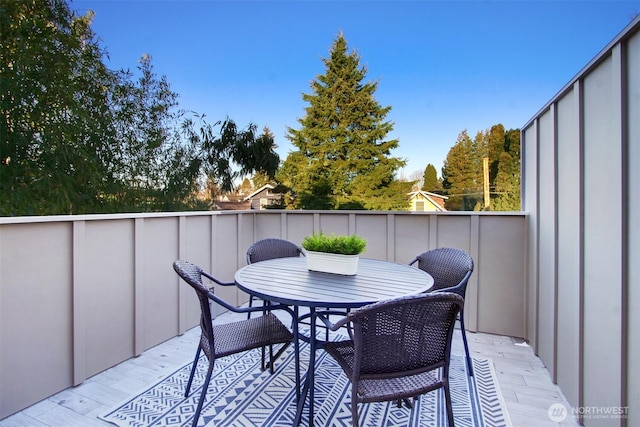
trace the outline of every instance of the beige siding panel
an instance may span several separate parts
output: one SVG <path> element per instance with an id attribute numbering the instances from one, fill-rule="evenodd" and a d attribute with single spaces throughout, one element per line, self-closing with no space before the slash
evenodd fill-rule
<path id="1" fill-rule="evenodd" d="M 555 252 L 556 248 L 555 221 L 555 196 L 556 169 L 555 152 L 555 107 L 553 104 L 550 109 L 540 117 L 538 125 L 538 150 L 539 158 L 538 169 L 539 173 L 538 184 L 538 231 L 539 235 L 538 248 L 538 307 L 540 313 L 546 313 L 538 318 L 538 330 L 539 336 L 537 352 L 551 374 L 555 379 L 555 352 L 556 338 L 555 333 L 556 311 L 556 301 L 555 297 L 556 285 L 556 267 Z"/>
<path id="2" fill-rule="evenodd" d="M 349 216 L 344 214 L 340 215 L 328 213 L 323 213 L 319 215 L 319 230 L 316 231 L 322 231 L 326 233 L 345 234 L 350 234 L 349 225 Z"/>
<path id="3" fill-rule="evenodd" d="M 436 233 L 436 247 L 455 247 L 470 252 L 471 236 L 471 220 L 469 216 L 460 216 L 454 215 L 450 216 L 446 215 L 437 215 L 437 229 L 431 231 Z"/>
<path id="4" fill-rule="evenodd" d="M 145 349 L 156 345 L 178 334 L 178 283 L 172 265 L 178 255 L 179 222 L 177 218 L 149 218 L 144 221 L 143 241 L 135 243 L 142 246 L 142 261 L 141 265 L 144 271 L 143 283 L 136 284 L 142 287 L 144 302 L 142 317 L 138 317 L 137 321 L 142 321 L 145 329 L 144 341 L 143 345 Z"/>
<path id="5" fill-rule="evenodd" d="M 254 216 L 256 224 L 255 228 L 258 231 L 255 237 L 255 241 L 267 238 L 283 238 L 283 231 L 281 225 L 281 216 L 280 212 L 274 211 L 273 212 L 265 215 L 260 215 Z"/>
<path id="6" fill-rule="evenodd" d="M 558 131 L 558 207 L 558 226 L 557 273 L 558 279 L 557 298 L 558 312 L 557 335 L 557 380 L 569 402 L 575 407 L 579 406 L 581 375 L 580 369 L 581 351 L 580 333 L 581 329 L 581 319 L 579 305 L 581 298 L 581 272 L 580 257 L 581 229 L 581 188 L 579 104 L 579 84 L 567 94 L 557 103 Z"/>
<path id="7" fill-rule="evenodd" d="M 185 218 L 185 237 L 184 246 L 185 259 L 196 264 L 208 271 L 212 270 L 211 265 L 212 253 L 211 237 L 212 233 L 211 218 L 208 216 L 194 216 Z M 183 281 L 175 274 L 180 291 L 180 298 L 186 300 L 180 306 L 180 310 L 185 310 L 183 321 L 185 322 L 185 327 L 188 328 L 198 325 L 200 320 L 200 308 L 198 300 L 195 293 L 190 286 Z"/>
<path id="8" fill-rule="evenodd" d="M 120 221 L 97 221 L 85 222 L 83 258 L 85 265 L 85 282 L 74 285 L 84 287 L 84 328 L 86 376 L 89 377 L 134 355 L 134 336 L 132 326 L 134 322 L 134 275 L 132 259 L 134 259 L 133 220 L 122 220 Z"/>
<path id="9" fill-rule="evenodd" d="M 431 215 L 415 214 L 411 215 L 398 215 L 394 216 L 394 221 L 395 239 L 398 243 L 394 245 L 395 251 L 395 258 L 396 262 L 408 263 L 418 255 L 432 248 L 429 247 L 430 219 Z"/>
<path id="10" fill-rule="evenodd" d="M 235 255 L 238 261 L 237 268 L 246 264 L 246 251 L 252 243 L 266 237 L 257 237 L 259 229 L 257 223 L 258 217 L 250 213 L 243 212 L 238 214 L 237 219 L 237 224 L 235 229 L 237 246 L 236 244 L 237 253 Z M 274 221 L 268 221 L 272 228 L 266 227 L 264 228 L 269 232 L 261 234 L 267 237 L 279 237 L 280 229 L 279 223 L 275 224 L 276 226 L 274 231 Z M 270 214 L 270 219 L 273 219 Z"/>
<path id="11" fill-rule="evenodd" d="M 240 223 L 243 223 L 246 219 L 244 214 L 238 215 L 221 215 L 216 218 L 216 226 L 213 245 L 215 248 L 214 253 L 216 256 L 213 261 L 212 270 L 217 278 L 224 281 L 231 281 L 239 263 L 238 254 L 242 252 L 246 253 L 246 248 L 239 248 L 238 236 Z M 250 231 L 243 228 L 243 232 L 250 234 Z"/>
<path id="12" fill-rule="evenodd" d="M 292 215 L 285 215 L 286 221 L 286 227 L 287 239 L 299 245 L 300 245 L 304 237 L 312 233 L 313 229 L 314 220 L 313 214 L 307 213 Z"/>
<path id="13" fill-rule="evenodd" d="M 221 215 L 216 218 L 216 225 L 213 244 L 214 248 L 214 257 L 212 269 L 213 275 L 224 282 L 231 282 L 238 265 L 243 265 L 238 258 L 238 253 L 245 251 L 246 253 L 246 248 L 239 250 L 238 235 L 239 217 L 244 217 L 245 213 L 238 215 Z M 239 292 L 235 288 L 216 286 L 215 292 L 228 302 L 239 304 Z"/>
<path id="14" fill-rule="evenodd" d="M 359 235 L 367 240 L 367 245 L 365 253 L 361 256 L 371 258 L 387 260 L 387 247 L 388 237 L 387 214 L 381 214 L 379 215 L 365 215 L 357 216 L 355 234 Z"/>
<path id="15" fill-rule="evenodd" d="M 480 220 L 479 233 L 479 253 L 475 261 L 475 269 L 474 273 L 477 287 L 476 293 L 472 288 L 468 288 L 469 303 L 477 307 L 478 330 L 491 333 L 516 337 L 524 337 L 525 303 L 524 297 L 525 269 L 525 248 L 523 243 L 525 238 L 525 217 L 519 216 L 504 216 L 488 217 L 482 216 Z M 477 296 L 477 303 L 471 298 L 475 292 Z M 471 309 L 465 303 L 465 312 Z M 470 281 L 469 286 L 474 286 L 474 282 Z"/>
<path id="16" fill-rule="evenodd" d="M 0 419 L 71 385 L 73 375 L 72 332 L 73 328 L 72 283 L 72 228 L 70 223 L 46 223 L 42 224 L 22 224 L 0 227 L 0 325 Z"/>
<path id="17" fill-rule="evenodd" d="M 185 218 L 186 225 L 184 231 L 185 235 L 184 248 L 183 248 L 185 255 L 184 259 L 202 267 L 202 268 L 211 272 L 211 221 L 209 216 L 193 216 Z"/>
<path id="18" fill-rule="evenodd" d="M 584 279 L 584 406 L 620 406 L 621 350 L 622 341 L 621 318 L 621 267 L 622 263 L 621 242 L 621 161 L 619 63 L 610 55 L 584 79 Z M 619 420 L 604 420 L 597 425 L 619 425 Z M 603 195 L 610 195 L 605 201 Z"/>
<path id="19" fill-rule="evenodd" d="M 436 226 L 431 228 L 432 232 L 430 238 L 430 242 L 435 244 L 431 249 L 446 247 L 460 248 L 470 254 L 474 261 L 474 269 L 478 268 L 478 255 L 472 248 L 471 242 L 477 239 L 478 230 L 473 227 L 471 217 L 465 216 L 459 216 L 437 215 L 431 224 Z M 475 270 L 469 281 L 465 304 L 465 327 L 471 331 L 477 330 L 477 287 L 477 272 Z M 453 230 L 457 230 L 454 236 L 452 234 Z"/>

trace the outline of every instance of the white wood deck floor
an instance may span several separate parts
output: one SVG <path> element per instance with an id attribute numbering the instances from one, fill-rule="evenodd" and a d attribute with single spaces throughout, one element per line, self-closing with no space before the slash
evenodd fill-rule
<path id="1" fill-rule="evenodd" d="M 182 365 L 192 361 L 199 337 L 199 328 L 194 328 L 183 335 L 172 339 L 145 352 L 141 356 L 126 361 L 89 379 L 77 387 L 67 389 L 24 410 L 0 421 L 0 427 L 70 427 L 113 426 L 97 418 L 98 415 L 167 375 Z M 575 426 L 580 425 L 569 418 L 562 423 L 552 422 L 548 414 L 549 407 L 555 403 L 563 403 L 566 408 L 570 408 L 558 386 L 553 383 L 547 370 L 530 348 L 509 337 L 468 332 L 467 335 L 472 356 L 492 359 L 494 364 L 500 388 L 513 426 L 520 427 Z M 456 331 L 452 353 L 462 355 L 464 351 L 460 334 Z M 225 314 L 216 319 L 217 324 L 235 320 L 233 316 Z"/>

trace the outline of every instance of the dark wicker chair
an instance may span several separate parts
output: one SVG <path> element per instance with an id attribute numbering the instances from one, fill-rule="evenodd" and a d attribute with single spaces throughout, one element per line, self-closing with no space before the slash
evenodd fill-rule
<path id="1" fill-rule="evenodd" d="M 465 298 L 468 281 L 474 269 L 474 262 L 471 256 L 466 252 L 457 248 L 439 248 L 422 253 L 409 263 L 411 265 L 418 263 L 418 267 L 431 275 L 434 279 L 434 285 L 426 292 L 444 291 L 453 292 Z M 464 308 L 459 315 L 460 324 L 464 347 L 466 355 L 467 366 L 469 374 L 473 377 L 473 372 L 472 363 L 469 352 L 464 321 Z"/>
<path id="2" fill-rule="evenodd" d="M 173 267 L 177 274 L 195 290 L 199 300 L 201 309 L 201 337 L 185 392 L 185 398 L 189 395 L 192 382 L 201 351 L 205 353 L 209 363 L 207 373 L 192 425 L 196 426 L 204 401 L 216 359 L 256 348 L 263 348 L 262 359 L 262 370 L 266 369 L 265 362 L 265 347 L 269 346 L 270 352 L 269 370 L 273 373 L 273 364 L 277 358 L 294 339 L 293 333 L 271 312 L 275 310 L 286 310 L 293 318 L 293 312 L 287 307 L 283 305 L 271 305 L 269 313 L 254 318 L 226 324 L 212 325 L 211 301 L 231 311 L 241 313 L 246 313 L 254 311 L 263 311 L 262 307 L 250 308 L 238 308 L 216 296 L 213 288 L 207 288 L 202 281 L 203 276 L 219 285 L 225 286 L 236 285 L 232 283 L 223 283 L 204 271 L 200 267 L 185 261 L 178 260 L 173 263 Z M 283 344 L 275 356 L 273 353 L 273 345 Z"/>
<path id="3" fill-rule="evenodd" d="M 352 420 L 354 427 L 359 426 L 357 404 L 384 401 L 404 401 L 412 406 L 408 399 L 413 397 L 414 401 L 421 395 L 440 388 L 444 389 L 449 426 L 454 427 L 453 413 L 449 385 L 449 363 L 452 338 L 456 317 L 465 303 L 457 293 L 439 293 L 414 295 L 377 303 L 353 310 L 336 323 L 331 323 L 322 311 L 316 314 L 330 329 L 334 330 L 351 323 L 353 340 L 325 343 L 324 348 L 338 363 L 352 383 L 351 398 Z"/>
<path id="4" fill-rule="evenodd" d="M 298 257 L 303 255 L 301 248 L 289 241 L 283 239 L 271 238 L 267 238 L 258 241 L 251 245 L 247 251 L 246 255 L 248 264 L 271 259 L 290 257 Z"/>
<path id="5" fill-rule="evenodd" d="M 247 264 L 278 258 L 295 257 L 305 256 L 302 249 L 293 243 L 284 239 L 272 238 L 266 238 L 256 242 L 249 247 L 246 253 L 246 258 Z M 249 301 L 249 307 L 253 307 L 253 295 L 251 295 Z M 247 314 L 250 318 L 251 313 Z"/>

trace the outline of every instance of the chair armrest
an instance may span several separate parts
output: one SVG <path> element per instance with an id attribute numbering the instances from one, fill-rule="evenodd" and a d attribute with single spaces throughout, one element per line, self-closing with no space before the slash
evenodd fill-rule
<path id="1" fill-rule="evenodd" d="M 454 293 L 459 295 L 465 299 L 466 288 L 469 279 L 472 273 L 470 270 L 461 281 L 457 285 L 439 289 L 433 291 L 433 293 L 438 293 L 445 292 Z M 429 292 L 429 290 L 426 291 Z"/>
<path id="2" fill-rule="evenodd" d="M 416 263 L 419 259 L 417 257 L 415 258 L 407 264 L 411 266 L 412 265 Z"/>
<path id="3" fill-rule="evenodd" d="M 348 316 L 344 316 L 344 312 L 338 311 L 332 311 L 326 310 L 328 311 L 323 311 L 315 312 L 314 316 L 321 320 L 327 327 L 329 330 L 336 331 L 341 328 L 348 324 L 350 320 Z M 330 321 L 328 316 L 333 314 L 334 315 L 342 315 L 343 317 L 338 320 L 338 321 L 334 323 Z"/>
<path id="4" fill-rule="evenodd" d="M 201 275 L 204 276 L 215 283 L 222 286 L 231 286 L 231 285 L 235 286 L 235 282 L 222 282 L 216 278 L 207 273 L 203 271 L 201 271 Z"/>
<path id="5" fill-rule="evenodd" d="M 208 298 L 216 303 L 229 310 L 233 312 L 240 313 L 262 312 L 266 311 L 281 310 L 287 311 L 294 319 L 295 315 L 294 312 L 287 306 L 282 304 L 270 305 L 265 307 L 261 306 L 251 307 L 245 307 L 241 308 L 233 305 L 222 299 L 214 294 L 213 292 L 209 291 L 208 294 Z"/>

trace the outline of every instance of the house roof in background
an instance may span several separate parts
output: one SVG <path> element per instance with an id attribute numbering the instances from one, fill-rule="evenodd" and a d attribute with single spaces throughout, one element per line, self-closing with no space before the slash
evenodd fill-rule
<path id="1" fill-rule="evenodd" d="M 438 211 L 443 211 L 441 212 L 447 211 L 444 205 L 444 201 L 449 197 L 441 195 L 434 193 L 420 190 L 407 193 L 410 199 L 412 199 L 419 195 L 420 195 L 431 203 L 436 207 Z"/>
<path id="2" fill-rule="evenodd" d="M 252 199 L 255 196 L 266 189 L 274 189 L 275 187 L 270 184 L 265 184 L 265 185 L 256 190 L 255 191 L 244 198 L 243 201 L 248 201 Z"/>

